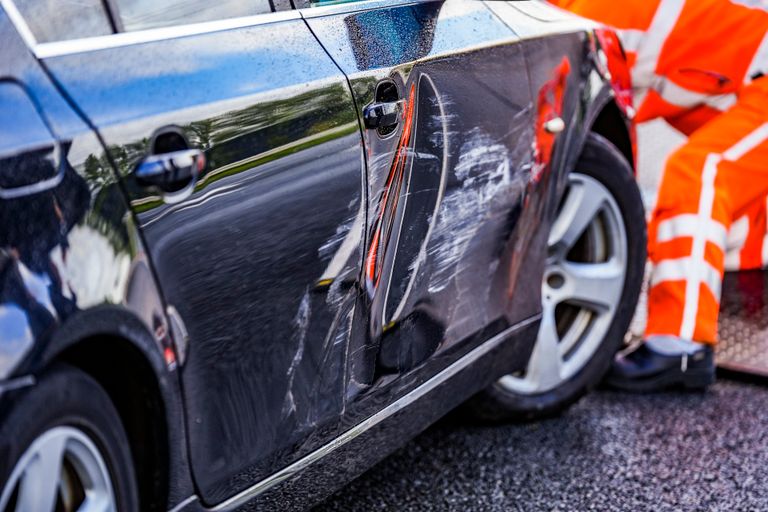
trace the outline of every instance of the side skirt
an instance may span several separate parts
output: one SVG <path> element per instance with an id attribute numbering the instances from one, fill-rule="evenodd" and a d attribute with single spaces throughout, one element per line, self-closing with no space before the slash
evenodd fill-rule
<path id="1" fill-rule="evenodd" d="M 271 510 L 304 509 L 319 502 L 400 447 L 448 412 L 510 371 L 525 367 L 535 342 L 541 316 L 535 316 L 508 329 L 479 346 L 412 391 L 317 450 L 226 501 L 207 509 L 196 501 L 186 501 L 183 510 L 207 510 L 211 512 L 221 512 L 233 510 Z"/>

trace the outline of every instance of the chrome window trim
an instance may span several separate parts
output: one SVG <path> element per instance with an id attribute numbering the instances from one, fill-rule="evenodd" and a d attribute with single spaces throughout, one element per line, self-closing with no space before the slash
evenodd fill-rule
<path id="1" fill-rule="evenodd" d="M 16 7 L 12 0 L 0 0 L 0 5 L 6 13 L 17 31 L 30 49 L 32 49 L 36 46 L 37 42 L 35 37 L 31 30 L 18 9 Z"/>
<path id="2" fill-rule="evenodd" d="M 297 475 L 326 456 L 350 442 L 385 420 L 406 408 L 461 372 L 508 340 L 510 336 L 540 320 L 542 314 L 537 314 L 509 328 L 472 350 L 431 378 L 408 393 L 313 452 L 219 504 L 207 509 L 210 512 L 227 512 L 235 510 L 275 486 Z"/>
<path id="3" fill-rule="evenodd" d="M 413 5 L 423 3 L 433 2 L 439 0 L 358 0 L 345 3 L 324 6 L 308 7 L 298 9 L 304 18 L 312 18 L 342 14 L 346 14 L 382 8 L 391 7 Z"/>
<path id="4" fill-rule="evenodd" d="M 0 4 L 27 45 L 36 57 L 41 59 L 159 41 L 197 35 L 291 20 L 357 12 L 392 6 L 411 5 L 438 0 L 363 0 L 341 4 L 279 11 L 213 21 L 142 30 L 76 39 L 42 43 L 38 42 L 13 0 L 0 0 Z"/>
<path id="5" fill-rule="evenodd" d="M 6 12 L 17 30 L 35 56 L 41 59 L 159 41 L 262 25 L 285 21 L 301 19 L 301 14 L 296 10 L 273 12 L 206 22 L 142 30 L 54 42 L 39 43 L 21 14 L 15 5 L 13 0 L 0 0 L 0 4 Z"/>

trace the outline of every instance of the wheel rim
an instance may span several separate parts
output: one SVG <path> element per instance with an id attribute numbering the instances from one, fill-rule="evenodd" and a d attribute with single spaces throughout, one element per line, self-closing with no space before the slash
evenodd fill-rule
<path id="1" fill-rule="evenodd" d="M 37 438 L 22 456 L 13 471 L 0 498 L 0 511 L 44 511 L 113 512 L 117 510 L 112 484 L 106 464 L 96 445 L 81 431 L 73 427 L 64 426 L 53 428 Z"/>
<path id="2" fill-rule="evenodd" d="M 627 262 L 627 237 L 620 208 L 607 188 L 590 176 L 575 172 L 570 175 L 566 192 L 548 239 L 548 254 L 542 289 L 543 312 L 541 325 L 533 352 L 527 368 L 524 372 L 505 376 L 498 382 L 501 387 L 516 394 L 531 395 L 551 391 L 570 379 L 585 367 L 596 353 L 612 324 L 624 286 Z"/>

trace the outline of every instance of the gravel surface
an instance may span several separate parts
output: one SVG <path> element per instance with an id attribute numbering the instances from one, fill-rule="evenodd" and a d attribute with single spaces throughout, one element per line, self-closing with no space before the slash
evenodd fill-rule
<path id="1" fill-rule="evenodd" d="M 768 389 L 741 383 L 721 381 L 706 394 L 674 393 L 637 396 L 601 390 L 583 400 L 562 417 L 532 424 L 489 426 L 472 425 L 453 413 L 318 507 L 319 511 L 423 510 L 542 511 L 601 510 L 633 511 L 690 510 L 768 510 Z"/>

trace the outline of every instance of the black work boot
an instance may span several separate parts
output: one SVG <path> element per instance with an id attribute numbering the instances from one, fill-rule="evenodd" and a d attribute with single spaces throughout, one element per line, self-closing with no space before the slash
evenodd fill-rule
<path id="1" fill-rule="evenodd" d="M 606 380 L 609 386 L 626 391 L 645 392 L 659 391 L 672 388 L 680 388 L 704 390 L 715 381 L 715 372 L 714 352 L 711 346 L 686 341 L 671 337 L 653 337 L 627 353 L 621 353 L 616 356 Z"/>

